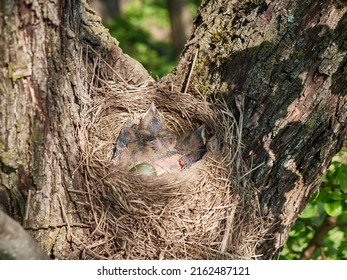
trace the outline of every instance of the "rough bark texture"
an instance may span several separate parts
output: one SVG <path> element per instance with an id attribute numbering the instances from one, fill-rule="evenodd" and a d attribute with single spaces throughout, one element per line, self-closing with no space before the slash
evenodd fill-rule
<path id="1" fill-rule="evenodd" d="M 244 157 L 255 166 L 262 165 L 251 174 L 259 192 L 259 197 L 264 216 L 274 217 L 276 222 L 268 231 L 275 238 L 259 245 L 259 253 L 264 253 L 263 258 L 270 258 L 286 239 L 288 230 L 318 184 L 322 173 L 341 144 L 346 133 L 347 93 L 346 63 L 347 19 L 346 8 L 331 1 L 292 1 L 286 0 L 264 1 L 204 1 L 195 20 L 194 31 L 175 71 L 163 80 L 179 89 L 186 87 L 193 57 L 199 50 L 189 90 L 224 97 L 236 114 L 236 107 L 243 107 L 243 130 Z M 80 109 L 89 104 L 89 97 L 86 93 L 87 88 L 83 81 L 84 66 L 94 61 L 81 61 L 81 52 L 91 46 L 111 65 L 115 68 L 120 76 L 133 85 L 151 78 L 144 68 L 121 51 L 116 40 L 111 38 L 100 23 L 100 19 L 81 1 L 58 0 L 48 1 L 21 1 L 7 0 L 0 3 L 0 32 L 3 36 L 0 51 L 0 208 L 23 224 L 47 252 L 59 258 L 78 258 L 83 247 L 71 242 L 71 236 L 87 231 L 76 211 L 79 207 L 68 189 L 79 190 L 82 181 L 76 170 L 79 158 L 78 141 L 75 131 L 79 128 Z"/>
<path id="2" fill-rule="evenodd" d="M 122 53 L 116 40 L 111 37 L 100 24 L 100 19 L 80 1 L 0 1 L 0 34 L 2 34 L 0 70 L 0 208 L 25 226 L 47 252 L 51 253 L 52 257 L 65 258 L 78 258 L 79 251 L 70 241 L 68 229 L 76 234 L 85 230 L 76 212 L 76 206 L 66 191 L 71 188 L 79 189 L 80 179 L 76 170 L 79 158 L 78 141 L 75 131 L 78 127 L 80 116 L 80 109 L 88 104 L 89 97 L 81 78 L 85 62 L 81 60 L 82 49 L 87 43 L 96 49 L 131 83 L 138 83 L 148 78 L 148 74 L 141 65 Z M 68 228 L 64 217 L 71 221 Z M 65 217 L 61 213 L 62 206 L 66 213 Z"/>
<path id="3" fill-rule="evenodd" d="M 193 33 L 181 57 L 180 63 L 172 73 L 165 77 L 164 81 L 174 84 L 182 90 L 186 87 L 193 58 L 198 49 L 198 54 L 193 73 L 189 86 L 191 92 L 199 91 L 205 94 L 216 95 L 227 100 L 235 113 L 240 106 L 244 108 L 243 127 L 244 158 L 255 166 L 262 165 L 252 173 L 252 177 L 259 191 L 260 204 L 264 215 L 274 216 L 277 221 L 269 231 L 276 239 L 260 244 L 259 251 L 265 254 L 264 258 L 272 257 L 275 248 L 279 249 L 286 240 L 289 229 L 309 197 L 316 189 L 320 182 L 321 175 L 328 165 L 332 156 L 339 150 L 346 134 L 347 100 L 346 94 L 347 56 L 347 20 L 346 7 L 333 1 L 295 1 L 278 0 L 274 1 L 204 1 L 195 20 Z"/>

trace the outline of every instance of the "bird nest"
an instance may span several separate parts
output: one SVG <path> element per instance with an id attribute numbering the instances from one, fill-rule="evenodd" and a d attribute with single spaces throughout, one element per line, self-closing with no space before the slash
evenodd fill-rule
<path id="1" fill-rule="evenodd" d="M 265 237 L 264 225 L 260 215 L 256 193 L 249 178 L 250 169 L 242 159 L 242 147 L 239 127 L 225 103 L 218 101 L 211 103 L 201 96 L 193 96 L 189 94 L 171 91 L 151 81 L 141 85 L 130 85 L 118 78 L 117 82 L 112 79 L 102 77 L 93 71 L 89 83 L 89 94 L 92 105 L 84 110 L 85 121 L 79 131 L 81 154 L 82 152 L 80 171 L 83 176 L 85 194 L 83 202 L 88 211 L 81 218 L 92 227 L 89 236 L 83 239 L 85 245 L 84 258 L 91 259 L 244 259 L 257 258 L 256 251 L 257 244 Z M 138 123 L 150 106 L 152 101 L 165 118 L 168 132 L 177 135 L 182 135 L 188 131 L 192 131 L 201 125 L 205 125 L 207 135 L 206 154 L 189 168 L 179 172 L 152 176 L 137 175 L 119 167 L 112 160 L 113 151 L 118 137 L 125 124 L 130 121 Z M 98 61 L 98 68 L 104 62 Z"/>

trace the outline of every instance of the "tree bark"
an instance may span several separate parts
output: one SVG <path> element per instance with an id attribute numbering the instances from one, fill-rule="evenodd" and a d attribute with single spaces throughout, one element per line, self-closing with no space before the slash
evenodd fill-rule
<path id="1" fill-rule="evenodd" d="M 149 78 L 147 71 L 138 63 L 123 53 L 118 46 L 118 42 L 110 36 L 102 26 L 100 20 L 84 1 L 37 1 L 2 1 L 0 5 L 0 33 L 3 34 L 0 49 L 0 99 L 1 105 L 0 124 L 0 208 L 21 223 L 53 258 L 78 258 L 81 250 L 71 240 L 72 231 L 75 236 L 87 234 L 87 230 L 76 210 L 78 206 L 66 190 L 81 188 L 81 179 L 76 171 L 79 158 L 78 141 L 76 133 L 81 118 L 80 111 L 83 106 L 87 106 L 90 99 L 82 77 L 85 63 L 81 60 L 82 48 L 88 44 L 94 47 L 130 83 L 136 84 Z M 65 209 L 65 216 L 61 214 L 61 209 Z M 67 224 L 66 217 L 71 223 Z"/>
<path id="2" fill-rule="evenodd" d="M 244 149 L 244 158 L 255 167 L 259 167 L 251 175 L 258 189 L 261 208 L 264 216 L 272 217 L 276 221 L 268 231 L 274 238 L 258 245 L 265 258 L 270 258 L 285 242 L 290 228 L 310 196 L 317 188 L 321 181 L 321 176 L 329 164 L 333 155 L 341 148 L 346 133 L 347 101 L 346 73 L 347 75 L 346 56 L 347 23 L 346 4 L 329 1 L 295 1 L 278 0 L 274 1 L 203 1 L 195 19 L 193 31 L 176 69 L 163 79 L 166 83 L 177 85 L 178 90 L 184 90 L 187 86 L 192 63 L 197 50 L 198 54 L 188 88 L 192 92 L 199 92 L 225 99 L 237 115 L 237 108 L 242 106 L 244 112 L 241 117 Z"/>
<path id="3" fill-rule="evenodd" d="M 286 0 L 264 1 L 225 1 L 203 1 L 195 20 L 193 32 L 175 70 L 161 80 L 182 91 L 187 87 L 191 93 L 198 92 L 226 100 L 237 117 L 241 120 L 245 159 L 256 168 L 251 174 L 259 193 L 259 199 L 263 215 L 275 220 L 267 231 L 273 238 L 259 243 L 259 253 L 269 259 L 285 242 L 290 227 L 320 182 L 320 177 L 341 145 L 346 133 L 347 98 L 346 94 L 347 10 L 341 2 L 308 0 L 303 2 Z M 82 118 L 81 109 L 91 104 L 87 86 L 83 79 L 86 68 L 93 66 L 93 60 L 82 61 L 81 54 L 91 46 L 117 71 L 117 75 L 98 69 L 116 80 L 121 78 L 132 84 L 139 84 L 151 78 L 143 67 L 120 50 L 117 43 L 101 25 L 100 20 L 84 1 L 20 1 L 8 0 L 0 3 L 0 30 L 3 42 L 0 46 L 0 123 L 0 208 L 20 222 L 53 258 L 81 258 L 82 244 L 72 237 L 88 235 L 88 225 L 77 212 L 80 206 L 68 189 L 81 190 L 82 179 L 77 171 L 79 156 L 77 131 Z M 198 54 L 189 84 L 189 74 L 197 49 Z M 238 114 L 238 108 L 243 108 L 243 114 Z"/>

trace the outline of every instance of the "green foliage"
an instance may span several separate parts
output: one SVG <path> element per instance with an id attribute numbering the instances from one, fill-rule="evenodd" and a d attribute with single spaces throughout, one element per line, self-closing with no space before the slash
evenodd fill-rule
<path id="1" fill-rule="evenodd" d="M 169 72 L 177 63 L 177 58 L 175 57 L 174 50 L 170 41 L 170 22 L 166 2 L 166 0 L 132 0 L 127 3 L 124 8 L 124 13 L 120 16 L 104 23 L 106 27 L 110 30 L 111 35 L 117 38 L 123 51 L 143 64 L 153 77 L 160 77 Z M 194 2 L 200 2 L 195 0 L 189 2 L 189 7 L 192 12 L 197 8 Z M 161 33 L 160 37 L 165 37 L 164 41 L 153 38 L 154 33 Z"/>
<path id="2" fill-rule="evenodd" d="M 149 70 L 152 76 L 162 76 L 164 73 L 169 72 L 176 62 L 174 56 L 173 49 L 169 43 L 153 39 L 150 32 L 146 27 L 161 26 L 165 26 L 169 23 L 168 18 L 163 7 L 155 6 L 141 5 L 141 1 L 132 1 L 130 5 L 126 5 L 124 14 L 112 20 L 105 23 L 105 25 L 109 28 L 111 35 L 115 37 L 120 42 L 120 46 L 124 52 L 140 62 Z M 156 2 L 147 0 L 143 2 Z"/>
<path id="3" fill-rule="evenodd" d="M 151 75 L 155 77 L 160 76 L 170 71 L 175 64 L 176 63 L 172 47 L 167 43 L 152 39 L 150 33 L 143 28 L 133 25 L 122 16 L 108 22 L 107 26 L 110 30 L 111 35 L 117 38 L 123 51 L 143 64 L 145 68 L 149 70 Z"/>
<path id="4" fill-rule="evenodd" d="M 327 215 L 337 217 L 335 227 L 326 234 L 320 247 L 312 255 L 311 259 L 347 259 L 347 140 L 343 148 L 333 159 L 331 164 L 323 178 L 323 182 L 316 194 L 311 197 L 306 207 L 300 215 L 297 221 L 291 230 L 286 244 L 280 256 L 281 259 L 300 259 L 301 255 L 318 229 Z"/>

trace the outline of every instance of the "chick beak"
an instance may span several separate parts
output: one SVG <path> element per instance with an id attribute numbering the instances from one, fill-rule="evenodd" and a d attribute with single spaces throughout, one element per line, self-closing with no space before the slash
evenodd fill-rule
<path id="1" fill-rule="evenodd" d="M 152 114 L 157 114 L 158 112 L 156 107 L 154 101 L 152 101 L 150 106 L 149 111 L 152 111 L 154 113 Z"/>
<path id="2" fill-rule="evenodd" d="M 157 136 L 157 134 L 164 130 L 165 124 L 164 118 L 162 117 L 160 113 L 157 109 L 154 103 L 155 102 L 152 102 L 149 108 L 140 122 L 140 126 L 143 133 L 149 135 Z"/>
<path id="3" fill-rule="evenodd" d="M 197 130 L 196 130 L 184 138 L 182 142 L 183 148 L 189 150 L 196 150 L 201 148 L 205 146 L 206 145 L 205 126 L 203 123 Z"/>
<path id="4" fill-rule="evenodd" d="M 204 123 L 203 125 L 201 125 L 198 129 L 193 132 L 193 135 L 198 139 L 200 139 L 202 144 L 206 146 L 205 125 Z"/>
<path id="5" fill-rule="evenodd" d="M 145 114 L 143 118 L 144 120 L 147 119 L 152 119 L 154 117 L 159 115 L 159 113 L 154 103 L 154 101 L 152 101 L 150 106 L 146 113 Z"/>

